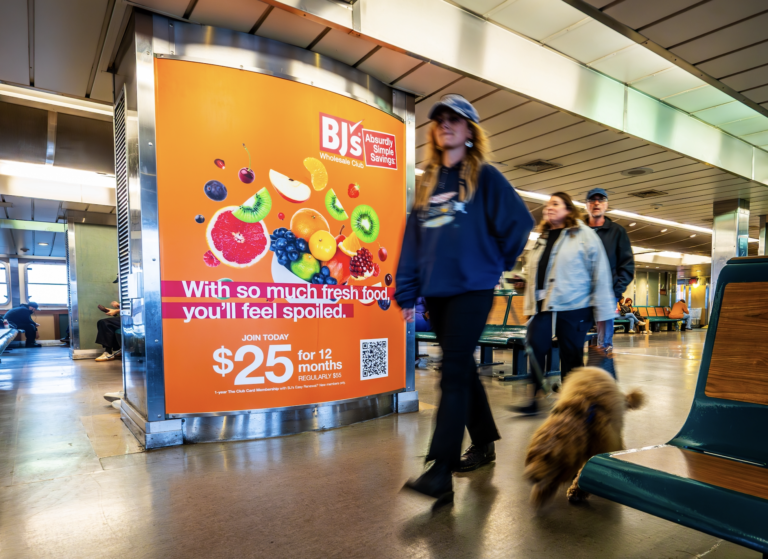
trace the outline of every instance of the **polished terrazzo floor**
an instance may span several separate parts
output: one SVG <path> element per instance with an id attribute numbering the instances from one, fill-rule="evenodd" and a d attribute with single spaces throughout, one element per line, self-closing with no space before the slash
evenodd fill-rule
<path id="1" fill-rule="evenodd" d="M 420 472 L 438 397 L 436 370 L 418 370 L 416 379 L 423 406 L 419 413 L 395 415 L 340 429 L 258 441 L 197 445 L 143 452 L 101 393 L 120 389 L 120 363 L 71 362 L 64 349 L 44 348 L 3 355 L 0 367 L 0 558 L 198 558 L 238 557 L 299 558 L 331 557 L 348 558 L 488 558 L 758 558 L 760 554 L 599 498 L 582 507 L 569 506 L 562 495 L 544 511 L 536 514 L 527 503 L 529 488 L 521 478 L 526 443 L 543 418 L 521 418 L 506 410 L 506 404 L 522 399 L 525 389 L 519 382 L 503 383 L 484 377 L 502 439 L 497 445 L 497 463 L 455 478 L 456 504 L 432 512 L 429 501 L 399 491 L 405 479 Z M 622 386 L 641 386 L 650 397 L 647 408 L 628 414 L 624 439 L 634 448 L 668 441 L 682 424 L 691 403 L 705 331 L 616 336 L 616 354 Z"/>

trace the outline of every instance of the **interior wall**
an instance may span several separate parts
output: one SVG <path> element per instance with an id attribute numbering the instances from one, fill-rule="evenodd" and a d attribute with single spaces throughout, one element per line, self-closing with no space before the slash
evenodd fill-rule
<path id="1" fill-rule="evenodd" d="M 635 296 L 633 300 L 634 305 L 639 306 L 648 306 L 648 272 L 637 272 L 635 279 Z"/>
<path id="2" fill-rule="evenodd" d="M 660 304 L 659 300 L 660 278 L 661 273 L 655 272 L 647 272 L 648 282 L 648 301 L 647 305 L 656 307 Z"/>
<path id="3" fill-rule="evenodd" d="M 659 299 L 659 306 L 666 307 L 670 307 L 671 287 L 670 283 L 671 281 L 670 275 L 668 272 L 660 273 L 661 288 L 666 290 L 666 294 L 660 294 Z"/>
<path id="4" fill-rule="evenodd" d="M 95 341 L 97 333 L 97 322 L 106 316 L 98 308 L 99 304 L 108 307 L 112 301 L 118 300 L 118 284 L 113 283 L 118 273 L 117 230 L 115 226 L 75 223 L 75 241 L 77 292 L 77 301 L 79 328 L 79 345 L 78 349 L 102 349 Z"/>

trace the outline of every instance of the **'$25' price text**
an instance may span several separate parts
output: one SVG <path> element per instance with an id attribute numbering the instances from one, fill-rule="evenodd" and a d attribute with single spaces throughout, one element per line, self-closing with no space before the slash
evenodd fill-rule
<path id="1" fill-rule="evenodd" d="M 282 375 L 272 369 L 264 372 L 264 376 L 250 376 L 248 375 L 260 367 L 264 361 L 263 351 L 257 346 L 251 345 L 246 345 L 239 348 L 234 355 L 234 362 L 243 362 L 248 355 L 254 355 L 253 361 L 238 373 L 234 381 L 234 385 L 246 385 L 265 384 L 265 378 L 274 383 L 284 383 L 292 377 L 294 372 L 294 365 L 290 357 L 278 354 L 292 351 L 290 344 L 269 345 L 266 363 L 266 367 L 273 367 L 277 365 L 282 365 L 284 369 Z M 213 370 L 223 377 L 234 370 L 234 365 L 231 351 L 223 346 L 213 351 L 213 359 L 219 364 L 213 365 Z"/>

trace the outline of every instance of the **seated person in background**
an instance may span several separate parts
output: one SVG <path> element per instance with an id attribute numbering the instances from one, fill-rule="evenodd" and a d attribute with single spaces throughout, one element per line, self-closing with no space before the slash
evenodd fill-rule
<path id="1" fill-rule="evenodd" d="M 635 328 L 635 324 L 645 327 L 643 334 L 650 334 L 650 328 L 646 321 L 644 321 L 637 311 L 632 308 L 632 298 L 627 298 L 625 299 L 620 299 L 618 304 L 621 316 L 628 319 L 630 323 L 629 333 L 633 334 L 636 332 Z"/>
<path id="2" fill-rule="evenodd" d="M 105 351 L 102 355 L 96 358 L 96 362 L 111 361 L 121 355 L 121 335 L 120 331 L 121 327 L 120 310 L 120 304 L 114 300 L 111 304 L 111 310 L 99 304 L 99 309 L 106 313 L 108 317 L 97 321 L 97 335 L 96 342 L 104 347 Z"/>
<path id="3" fill-rule="evenodd" d="M 39 325 L 32 320 L 31 316 L 39 307 L 36 302 L 28 302 L 12 309 L 5 314 L 4 318 L 9 324 L 13 328 L 24 331 L 26 340 L 25 346 L 29 348 L 38 348 L 42 346 L 35 341 L 38 336 L 37 327 Z"/>
<path id="4" fill-rule="evenodd" d="M 684 319 L 685 321 L 681 327 L 681 331 L 685 331 L 687 329 L 692 329 L 692 319 L 688 308 L 685 301 L 681 300 L 682 301 L 678 301 L 673 305 L 668 317 L 672 319 Z"/>

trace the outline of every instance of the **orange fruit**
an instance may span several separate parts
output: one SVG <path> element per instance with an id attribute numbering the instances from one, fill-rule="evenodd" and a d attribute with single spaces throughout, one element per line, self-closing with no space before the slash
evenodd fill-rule
<path id="1" fill-rule="evenodd" d="M 339 244 L 339 249 L 345 254 L 351 257 L 355 256 L 357 252 L 361 247 L 359 240 L 353 231 L 344 241 Z"/>
<path id="2" fill-rule="evenodd" d="M 328 261 L 335 255 L 337 248 L 335 238 L 328 231 L 317 231 L 312 236 L 308 244 L 310 252 L 314 257 L 321 261 Z"/>
<path id="3" fill-rule="evenodd" d="M 313 187 L 317 191 L 321 191 L 328 185 L 328 174 L 322 162 L 315 158 L 309 157 L 304 160 L 304 165 L 311 174 L 311 180 Z"/>
<path id="4" fill-rule="evenodd" d="M 301 238 L 308 242 L 313 234 L 318 231 L 325 231 L 330 232 L 329 226 L 327 220 L 316 210 L 308 208 L 303 208 L 295 213 L 291 218 L 290 229 L 297 238 Z"/>

